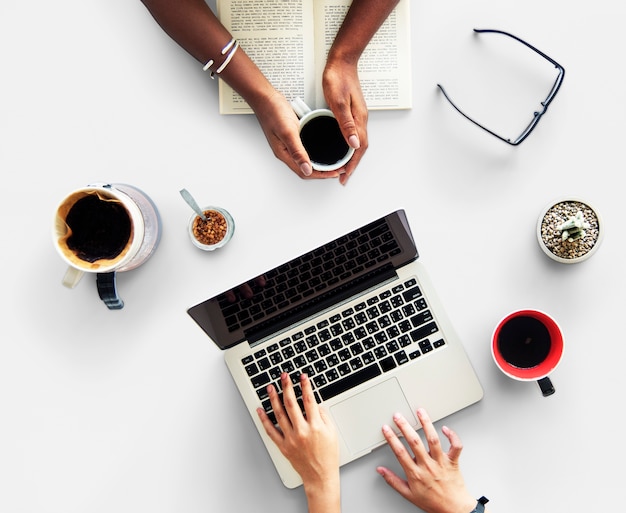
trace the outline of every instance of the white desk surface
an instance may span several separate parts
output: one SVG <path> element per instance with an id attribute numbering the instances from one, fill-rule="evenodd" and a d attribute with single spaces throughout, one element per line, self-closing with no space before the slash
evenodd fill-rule
<path id="1" fill-rule="evenodd" d="M 462 338 L 486 392 L 483 401 L 445 420 L 466 443 L 461 462 L 471 492 L 490 497 L 492 512 L 615 510 L 623 501 L 621 463 L 626 457 L 622 434 L 624 374 L 625 241 L 622 184 L 626 105 L 622 50 L 626 46 L 621 12 L 614 2 L 601 0 L 583 9 L 564 1 L 413 2 L 412 9 L 413 109 L 370 114 L 370 149 L 346 188 L 333 181 L 300 181 L 274 158 L 253 116 L 219 116 L 216 87 L 197 63 L 165 36 L 139 1 L 34 2 L 4 1 L 0 7 L 0 166 L 4 191 L 0 209 L 4 229 L 0 265 L 3 275 L 0 351 L 0 511 L 6 513 L 274 511 L 306 511 L 303 493 L 282 487 L 223 363 L 222 354 L 186 314 L 187 307 L 397 208 L 406 208 L 421 256 Z M 163 239 L 154 257 L 137 271 L 119 274 L 118 287 L 126 305 L 122 311 L 107 311 L 88 276 L 72 291 L 61 286 L 64 267 L 51 242 L 51 218 L 57 203 L 71 189 L 99 180 L 130 183 L 144 189 L 158 205 L 163 219 Z M 507 30 L 531 42 L 567 68 L 563 87 L 535 132 L 519 147 L 509 147 L 459 117 L 436 90 L 439 79 L 457 96 L 472 85 L 458 79 L 475 70 L 459 55 L 496 39 L 474 39 L 474 26 Z M 544 399 L 535 384 L 514 382 L 496 370 L 488 343 L 495 323 L 508 312 L 524 306 L 549 311 L 562 326 L 566 340 L 564 359 L 552 376 L 557 394 Z M 601 210 L 607 233 L 597 254 L 575 266 L 553 263 L 539 250 L 534 233 L 537 216 L 549 200 L 566 195 L 580 196 Z M 398 467 L 386 446 L 342 469 L 344 512 L 415 511 L 413 506 L 391 491 L 374 470 L 378 463 Z M 185 230 L 190 211 L 177 192 L 184 186 L 202 201 L 227 207 L 238 223 L 233 241 L 217 253 L 203 253 L 191 245 Z"/>

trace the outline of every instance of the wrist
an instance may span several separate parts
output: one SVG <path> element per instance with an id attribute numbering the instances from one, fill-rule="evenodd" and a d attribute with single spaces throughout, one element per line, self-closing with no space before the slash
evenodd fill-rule
<path id="1" fill-rule="evenodd" d="M 341 509 L 340 484 L 339 475 L 320 480 L 310 481 L 304 481 L 304 489 L 308 504 L 309 513 L 339 513 Z"/>
<path id="2" fill-rule="evenodd" d="M 333 46 L 329 51 L 326 63 L 326 67 L 339 66 L 348 66 L 357 67 L 361 55 L 361 51 L 353 51 Z"/>

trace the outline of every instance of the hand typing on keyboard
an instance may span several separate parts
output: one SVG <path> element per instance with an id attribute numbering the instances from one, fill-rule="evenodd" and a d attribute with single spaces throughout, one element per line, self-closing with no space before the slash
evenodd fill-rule
<path id="1" fill-rule="evenodd" d="M 336 428 L 324 410 L 319 407 L 315 399 L 310 381 L 305 373 L 300 376 L 301 398 L 304 408 L 304 415 L 297 399 L 291 379 L 287 373 L 281 373 L 282 401 L 274 385 L 269 385 L 267 389 L 277 423 L 278 429 L 262 407 L 257 410 L 259 416 L 268 435 L 301 476 L 309 507 L 309 513 L 340 513 L 339 452 Z"/>
<path id="2" fill-rule="evenodd" d="M 268 385 L 267 390 L 277 422 L 278 429 L 262 407 L 257 412 L 267 433 L 302 478 L 309 507 L 309 513 L 340 513 L 340 492 L 339 459 L 336 428 L 326 413 L 316 402 L 311 384 L 306 374 L 300 376 L 304 414 L 298 401 L 292 380 L 286 372 L 281 375 L 282 400 L 274 385 Z M 477 502 L 466 488 L 458 463 L 462 449 L 461 441 L 456 433 L 444 426 L 442 430 L 450 444 L 448 451 L 444 452 L 437 432 L 427 413 L 422 408 L 417 412 L 427 443 L 422 442 L 420 436 L 400 414 L 394 414 L 394 421 L 407 442 L 408 450 L 389 426 L 382 427 L 385 438 L 406 474 L 406 478 L 397 475 L 386 467 L 377 467 L 377 471 L 393 489 L 426 513 L 474 513 Z"/>
<path id="3" fill-rule="evenodd" d="M 404 445 L 389 426 L 383 426 L 383 434 L 403 469 L 407 477 L 403 479 L 385 467 L 378 467 L 377 470 L 391 487 L 419 508 L 428 513 L 476 513 L 477 501 L 466 488 L 458 463 L 462 448 L 461 440 L 455 432 L 444 426 L 442 430 L 450 444 L 448 452 L 444 452 L 438 435 L 426 411 L 418 408 L 417 413 L 428 445 L 423 443 L 419 435 L 401 414 L 394 414 L 394 421 L 404 437 L 411 452 Z"/>

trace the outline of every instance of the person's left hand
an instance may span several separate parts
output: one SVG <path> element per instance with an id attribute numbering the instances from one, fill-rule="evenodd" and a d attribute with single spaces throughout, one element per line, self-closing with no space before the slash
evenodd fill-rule
<path id="1" fill-rule="evenodd" d="M 339 455 L 337 433 L 333 423 L 324 410 L 317 405 L 312 390 L 311 383 L 305 373 L 301 375 L 302 396 L 306 417 L 302 413 L 295 394 L 291 379 L 287 373 L 283 373 L 280 378 L 283 389 L 283 402 L 272 384 L 268 386 L 269 397 L 279 426 L 278 430 L 261 407 L 257 410 L 262 423 L 268 435 L 300 475 L 305 485 L 325 480 L 330 476 L 334 476 L 338 473 L 339 463 Z"/>
<path id="2" fill-rule="evenodd" d="M 283 402 L 280 398 L 275 387 L 270 384 L 267 389 L 278 425 L 278 429 L 272 422 L 262 408 L 258 408 L 257 413 L 268 435 L 302 478 L 311 511 L 334 511 L 339 503 L 339 450 L 337 432 L 332 421 L 323 409 L 318 406 L 314 397 L 311 384 L 305 373 L 301 375 L 300 382 L 306 418 L 302 413 L 290 377 L 286 372 L 280 376 L 283 390 Z"/>
<path id="3" fill-rule="evenodd" d="M 351 160 L 347 163 L 344 171 L 339 178 L 341 184 L 345 185 L 359 163 L 368 146 L 367 126 L 368 110 L 361 88 L 357 68 L 357 63 L 352 64 L 344 62 L 328 60 L 323 75 L 323 89 L 326 102 L 337 119 L 342 132 L 348 144 L 356 150 Z"/>

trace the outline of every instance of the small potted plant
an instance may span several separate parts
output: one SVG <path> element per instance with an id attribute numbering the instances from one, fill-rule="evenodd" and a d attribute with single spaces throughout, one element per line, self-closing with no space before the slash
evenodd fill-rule
<path id="1" fill-rule="evenodd" d="M 589 258 L 599 247 L 603 234 L 603 226 L 598 211 L 587 202 L 576 199 L 567 198 L 550 203 L 542 212 L 537 222 L 537 237 L 541 248 L 550 258 L 562 263 L 577 263 Z"/>

